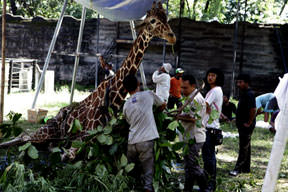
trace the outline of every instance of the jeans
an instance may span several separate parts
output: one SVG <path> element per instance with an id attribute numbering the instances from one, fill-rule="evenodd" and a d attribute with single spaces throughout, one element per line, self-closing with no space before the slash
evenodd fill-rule
<path id="1" fill-rule="evenodd" d="M 204 169 L 208 177 L 208 187 L 214 190 L 216 189 L 216 160 L 215 149 L 215 145 L 212 139 L 213 133 L 209 132 L 209 127 L 206 132 L 206 140 L 203 146 L 202 151 L 202 156 L 204 164 Z"/>
<path id="2" fill-rule="evenodd" d="M 154 164 L 154 151 L 153 153 L 154 146 L 154 142 L 152 139 L 151 141 L 147 141 L 139 143 L 133 144 L 128 144 L 127 157 L 129 163 L 134 162 L 132 163 L 136 163 L 138 159 L 139 160 L 142 168 L 143 176 L 144 190 L 154 191 L 153 188 L 153 184 Z"/>
<path id="3" fill-rule="evenodd" d="M 184 156 L 185 168 L 185 184 L 184 189 L 185 191 L 189 191 L 192 190 L 194 183 L 196 180 L 200 188 L 200 191 L 205 191 L 206 187 L 206 177 L 203 169 L 200 167 L 199 162 L 199 153 L 204 143 L 194 143 L 196 144 L 189 145 L 189 152 L 188 154 Z"/>
<path id="4" fill-rule="evenodd" d="M 240 172 L 249 173 L 250 171 L 251 153 L 251 138 L 255 125 L 253 124 L 252 126 L 248 127 L 241 126 L 237 125 L 238 130 L 239 134 L 239 152 L 237 162 L 235 167 L 234 170 L 236 170 Z"/>

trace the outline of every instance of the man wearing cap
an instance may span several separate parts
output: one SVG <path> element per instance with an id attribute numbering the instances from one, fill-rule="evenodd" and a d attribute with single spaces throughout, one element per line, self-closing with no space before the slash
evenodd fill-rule
<path id="1" fill-rule="evenodd" d="M 181 95 L 181 90 L 182 78 L 184 71 L 182 68 L 177 68 L 175 72 L 176 73 L 174 77 L 171 78 L 170 83 L 170 90 L 169 92 L 170 94 L 167 106 L 169 110 L 170 109 L 174 108 L 175 103 L 177 106 L 177 108 L 181 106 L 181 101 L 180 103 Z"/>
<path id="2" fill-rule="evenodd" d="M 168 102 L 170 85 L 170 77 L 169 73 L 172 68 L 171 64 L 169 63 L 163 63 L 163 65 L 157 70 L 153 73 L 152 78 L 153 82 L 156 83 L 156 95 L 160 97 L 161 99 L 167 103 Z"/>

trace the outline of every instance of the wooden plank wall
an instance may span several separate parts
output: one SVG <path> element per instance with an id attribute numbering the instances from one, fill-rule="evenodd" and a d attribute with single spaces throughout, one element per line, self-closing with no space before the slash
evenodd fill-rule
<path id="1" fill-rule="evenodd" d="M 212 67 L 221 68 L 225 74 L 225 84 L 224 88 L 225 92 L 229 92 L 233 83 L 231 78 L 233 62 L 233 52 L 234 24 L 229 25 L 221 24 L 214 22 L 210 23 L 204 22 L 198 22 L 183 18 L 181 29 L 182 32 L 181 39 L 177 39 L 177 43 L 181 42 L 181 46 L 175 45 L 166 47 L 166 55 L 165 62 L 169 62 L 174 66 L 174 70 L 178 66 L 184 68 L 185 72 L 192 74 L 199 80 L 203 79 L 207 70 Z M 262 25 L 245 23 L 239 23 L 239 28 L 237 48 L 236 75 L 239 73 L 242 59 L 242 71 L 251 74 L 252 78 L 252 87 L 259 93 L 270 92 L 274 90 L 278 82 L 278 77 L 284 74 L 283 58 L 288 62 L 288 24 L 279 26 L 279 32 L 283 49 L 283 57 L 273 25 Z M 37 59 L 39 64 L 43 66 L 56 25 L 57 20 L 49 20 L 39 17 L 28 19 L 7 15 L 7 57 L 23 57 Z M 115 44 L 116 40 L 132 40 L 130 26 L 128 22 L 112 22 L 106 19 L 100 19 L 100 29 L 99 52 L 104 55 L 107 51 L 114 43 L 114 48 L 110 53 L 127 56 L 132 44 L 130 43 L 119 43 Z M 77 74 L 77 83 L 88 85 L 93 85 L 95 80 L 96 60 L 97 58 L 93 56 L 96 52 L 97 34 L 97 19 L 91 19 L 86 21 L 81 52 L 89 54 L 90 56 L 81 57 L 80 61 L 79 70 Z M 70 17 L 64 17 L 63 24 L 54 50 L 58 52 L 74 53 L 76 48 L 77 43 L 80 20 Z M 151 42 L 144 56 L 143 63 L 148 85 L 153 88 L 151 81 L 151 75 L 163 63 L 163 44 L 161 40 L 156 39 Z M 56 81 L 71 81 L 74 62 L 74 57 L 62 55 L 52 54 L 49 70 L 54 70 Z M 119 68 L 124 58 L 116 58 L 106 55 L 106 59 L 114 64 L 115 69 Z M 179 37 L 179 19 L 172 19 L 169 22 L 177 37 Z M 245 33 L 243 37 L 242 30 L 245 25 Z M 179 59 L 177 57 L 180 50 Z"/>

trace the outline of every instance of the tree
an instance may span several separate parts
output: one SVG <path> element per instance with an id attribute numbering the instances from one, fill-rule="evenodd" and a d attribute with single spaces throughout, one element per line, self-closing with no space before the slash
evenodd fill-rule
<path id="1" fill-rule="evenodd" d="M 29 18 L 37 16 L 42 16 L 46 18 L 58 18 L 60 15 L 62 7 L 64 3 L 64 0 L 8 0 L 7 2 L 8 12 L 14 15 L 19 15 L 24 17 Z M 82 6 L 73 1 L 69 1 L 67 7 L 65 11 L 65 14 L 73 16 L 77 18 L 81 18 Z M 95 15 L 98 14 L 91 10 L 87 10 L 87 18 L 90 18 Z M 1 5 L 1 11 L 2 9 L 2 3 Z"/>
<path id="2" fill-rule="evenodd" d="M 185 3 L 182 17 L 186 17 L 198 21 L 216 21 L 229 24 L 235 22 L 236 18 L 238 0 L 237 1 L 233 0 L 169 0 L 169 18 L 178 18 L 180 14 L 180 2 Z M 246 21 L 253 23 L 288 23 L 288 8 L 284 9 L 287 2 L 287 0 L 247 0 Z M 7 4 L 9 8 L 8 12 L 12 13 L 14 15 L 20 15 L 24 17 L 29 17 L 42 16 L 48 18 L 57 18 L 59 17 L 64 0 L 8 0 Z M 73 16 L 77 18 L 81 17 L 82 6 L 73 1 L 69 1 L 65 14 Z M 240 9 L 239 20 L 243 22 L 245 0 L 240 0 Z M 96 17 L 97 13 L 91 10 L 87 10 L 87 18 Z"/>

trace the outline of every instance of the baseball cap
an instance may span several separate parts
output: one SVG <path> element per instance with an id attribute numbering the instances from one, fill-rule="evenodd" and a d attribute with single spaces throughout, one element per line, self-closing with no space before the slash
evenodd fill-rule
<path id="1" fill-rule="evenodd" d="M 166 72 L 169 73 L 172 68 L 172 65 L 169 63 L 163 63 L 163 66 Z"/>
<path id="2" fill-rule="evenodd" d="M 177 68 L 175 72 L 177 73 L 175 74 L 180 73 L 184 73 L 184 70 L 181 68 Z"/>

